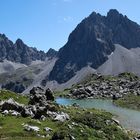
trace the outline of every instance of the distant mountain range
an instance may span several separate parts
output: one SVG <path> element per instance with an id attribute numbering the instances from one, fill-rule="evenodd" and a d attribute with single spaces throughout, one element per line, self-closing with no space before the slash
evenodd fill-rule
<path id="1" fill-rule="evenodd" d="M 27 93 L 31 87 L 38 85 L 45 87 L 50 87 L 54 89 L 63 89 L 69 87 L 73 84 L 78 82 L 85 77 L 88 73 L 100 73 L 106 75 L 116 75 L 122 72 L 132 72 L 140 76 L 140 25 L 132 21 L 125 16 L 121 14 L 116 10 L 112 8 L 107 14 L 107 16 L 103 16 L 99 14 L 94 12 L 82 21 L 74 30 L 70 35 L 67 42 L 58 52 L 52 49 L 51 49 L 46 53 L 42 51 L 38 51 L 37 49 L 29 47 L 23 43 L 23 41 L 19 39 L 14 43 L 8 39 L 5 35 L 0 35 L 0 50 L 1 48 L 0 57 L 1 62 L 0 65 L 1 72 L 0 77 L 0 81 L 1 85 L 6 84 L 5 87 L 9 81 L 20 84 L 24 85 L 24 93 Z M 7 67 L 12 69 L 9 71 L 5 68 Z M 17 86 L 17 84 L 14 85 Z"/>
<path id="2" fill-rule="evenodd" d="M 24 43 L 21 39 L 16 39 L 18 40 L 14 43 L 7 38 L 4 34 L 0 34 L 0 61 L 2 61 L 6 59 L 13 62 L 25 64 L 29 65 L 33 61 L 39 60 L 44 61 L 48 55 L 50 57 L 54 56 L 54 51 L 56 56 L 56 51 L 55 51 L 52 49 L 51 49 L 46 53 L 42 51 L 39 51 L 35 48 L 30 47 L 25 44 Z"/>

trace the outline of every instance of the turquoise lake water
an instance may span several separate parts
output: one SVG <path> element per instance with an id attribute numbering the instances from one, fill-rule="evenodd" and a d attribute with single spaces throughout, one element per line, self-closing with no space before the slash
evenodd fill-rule
<path id="1" fill-rule="evenodd" d="M 123 108 L 115 106 L 111 100 L 92 99 L 86 99 L 78 100 L 74 99 L 58 98 L 57 100 L 56 98 L 56 102 L 59 104 L 64 105 L 73 105 L 71 104 L 75 103 L 79 104 L 80 107 L 89 108 L 103 109 L 103 110 L 113 113 L 115 115 L 117 115 L 116 119 L 120 121 L 121 125 L 126 128 L 132 130 L 134 130 L 140 133 L 140 111 L 137 111 L 130 109 Z"/>

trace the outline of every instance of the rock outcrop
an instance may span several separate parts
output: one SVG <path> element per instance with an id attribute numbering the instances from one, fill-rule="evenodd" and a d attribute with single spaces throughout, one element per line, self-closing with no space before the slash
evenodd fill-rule
<path id="1" fill-rule="evenodd" d="M 40 87 L 34 87 L 30 92 L 29 101 L 28 105 L 23 105 L 18 103 L 12 99 L 7 100 L 5 101 L 1 101 L 0 104 L 0 109 L 2 112 L 2 114 L 6 115 L 10 114 L 14 116 L 31 117 L 36 119 L 40 119 L 43 120 L 47 117 L 49 117 L 53 119 L 54 121 L 58 121 L 63 122 L 70 119 L 69 115 L 67 113 L 61 112 L 57 112 L 59 107 L 58 105 L 55 105 L 52 103 L 54 100 L 53 92 L 49 89 L 46 90 L 46 91 Z M 25 128 L 27 131 L 35 129 L 34 127 L 30 126 L 25 126 Z"/>
<path id="2" fill-rule="evenodd" d="M 41 105 L 45 105 L 47 101 L 54 101 L 54 97 L 53 92 L 49 89 L 46 90 L 46 91 L 40 87 L 33 87 L 30 92 L 30 99 L 29 104 L 33 105 L 37 104 Z"/>
<path id="3" fill-rule="evenodd" d="M 103 76 L 94 74 L 86 81 L 85 82 L 78 85 L 71 89 L 70 93 L 68 95 L 69 97 L 74 98 L 82 99 L 83 98 L 111 98 L 114 100 L 119 99 L 117 98 L 122 98 L 124 95 L 132 93 L 133 94 L 139 96 L 140 94 L 140 81 L 138 77 L 132 74 L 128 73 L 123 73 L 118 76 L 115 77 L 111 76 Z"/>
<path id="4" fill-rule="evenodd" d="M 14 110 L 18 112 L 22 112 L 24 109 L 24 105 L 20 104 L 16 102 L 11 98 L 12 99 L 6 100 L 8 101 L 3 101 L 0 103 L 0 107 L 2 111 L 9 110 L 7 111 L 11 110 Z"/>

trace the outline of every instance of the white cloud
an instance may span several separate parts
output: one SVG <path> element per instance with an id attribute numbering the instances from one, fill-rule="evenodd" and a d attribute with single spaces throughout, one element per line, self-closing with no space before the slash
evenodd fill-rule
<path id="1" fill-rule="evenodd" d="M 74 17 L 68 16 L 64 17 L 58 17 L 58 22 L 60 23 L 64 22 L 68 23 L 73 22 L 74 19 L 72 18 Z"/>
<path id="2" fill-rule="evenodd" d="M 72 22 L 73 20 L 74 19 L 70 16 L 66 16 L 68 17 L 65 17 L 62 19 L 66 22 Z"/>

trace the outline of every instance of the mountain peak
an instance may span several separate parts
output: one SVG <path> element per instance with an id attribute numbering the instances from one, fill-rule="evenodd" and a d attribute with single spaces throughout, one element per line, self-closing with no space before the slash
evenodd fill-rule
<path id="1" fill-rule="evenodd" d="M 19 38 L 18 38 L 15 43 L 16 44 L 24 44 L 24 42 Z"/>
<path id="2" fill-rule="evenodd" d="M 107 12 L 107 17 L 113 16 L 117 16 L 121 14 L 117 11 L 119 10 L 114 9 L 110 9 L 108 13 Z"/>
<path id="3" fill-rule="evenodd" d="M 97 16 L 98 12 L 97 14 L 94 10 L 90 15 L 91 16 Z"/>
<path id="4" fill-rule="evenodd" d="M 0 37 L 6 38 L 6 35 L 4 34 L 0 34 Z"/>
<path id="5" fill-rule="evenodd" d="M 66 82 L 74 76 L 77 71 L 81 70 L 81 68 L 86 67 L 88 63 L 93 69 L 97 69 L 108 60 L 108 56 L 113 52 L 114 52 L 115 48 L 114 44 L 119 44 L 123 46 L 127 49 L 136 48 L 140 46 L 140 29 L 138 25 L 124 16 L 115 9 L 111 9 L 107 14 L 107 16 L 103 16 L 95 12 L 92 13 L 77 26 L 74 31 L 70 34 L 69 39 L 65 46 L 59 50 L 58 54 L 59 58 L 56 62 L 54 67 L 49 76 L 50 81 L 51 80 L 55 80 L 59 83 L 63 83 Z"/>
<path id="6" fill-rule="evenodd" d="M 101 17 L 101 15 L 100 14 L 93 11 L 89 16 L 87 19 L 94 19 L 95 20 Z"/>
<path id="7" fill-rule="evenodd" d="M 51 48 L 50 48 L 46 54 L 47 57 L 55 57 L 57 55 L 57 51 Z"/>
<path id="8" fill-rule="evenodd" d="M 46 57 L 46 53 L 42 52 L 44 51 L 39 51 L 34 48 L 27 46 L 21 39 L 17 39 L 15 43 L 13 45 L 13 42 L 8 39 L 4 34 L 0 34 L 0 51 L 1 49 L 0 56 L 0 60 L 2 60 L 6 59 L 10 61 L 18 63 L 27 64 L 27 65 L 31 64 L 32 61 L 40 60 L 44 61 Z"/>

